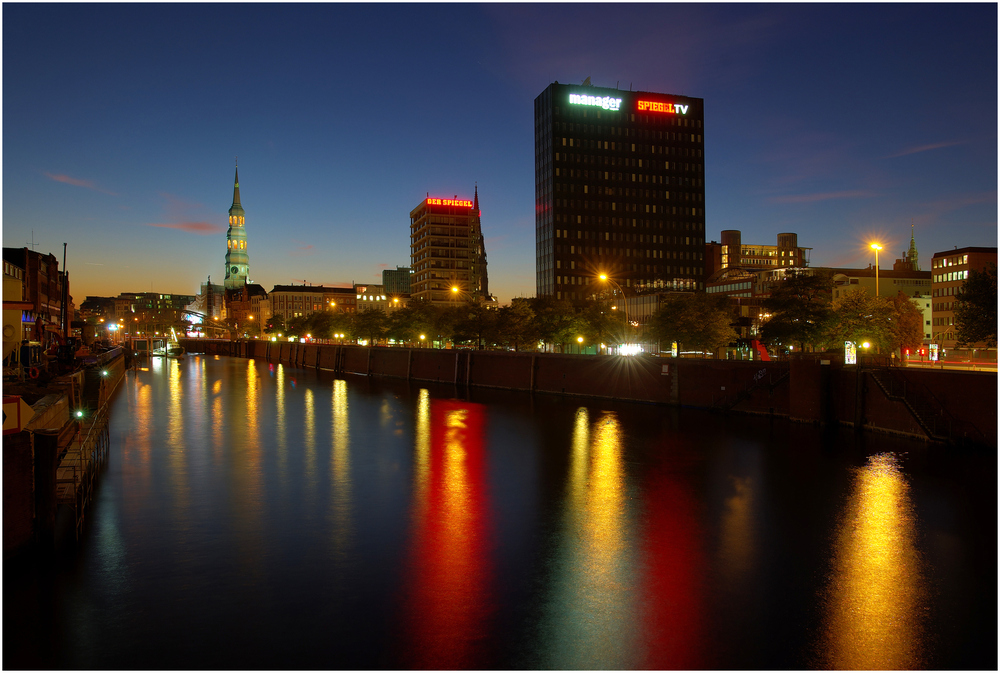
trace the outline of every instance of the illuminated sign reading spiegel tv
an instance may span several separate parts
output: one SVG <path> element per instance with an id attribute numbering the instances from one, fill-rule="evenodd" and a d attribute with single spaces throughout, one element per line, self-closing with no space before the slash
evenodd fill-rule
<path id="1" fill-rule="evenodd" d="M 685 105 L 655 101 L 638 100 L 637 103 L 637 110 L 641 112 L 656 112 L 672 114 L 687 114 L 689 105 Z"/>
<path id="2" fill-rule="evenodd" d="M 569 94 L 569 104 L 600 107 L 605 110 L 619 111 L 623 99 L 606 96 L 593 96 L 578 94 Z M 637 100 L 636 105 L 637 112 L 651 112 L 671 114 L 687 114 L 690 106 L 670 102 L 641 100 Z"/>
<path id="3" fill-rule="evenodd" d="M 466 207 L 470 208 L 473 207 L 473 202 L 469 200 L 448 199 L 434 198 L 427 198 L 426 201 L 427 205 L 438 205 L 447 206 Z"/>

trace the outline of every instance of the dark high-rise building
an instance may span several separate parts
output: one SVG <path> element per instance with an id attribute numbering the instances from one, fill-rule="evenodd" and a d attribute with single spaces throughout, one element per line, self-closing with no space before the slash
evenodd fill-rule
<path id="1" fill-rule="evenodd" d="M 569 299 L 582 299 L 605 289 L 598 277 L 603 272 L 625 289 L 703 289 L 705 216 L 703 99 L 659 93 L 630 91 L 584 85 L 566 85 L 553 83 L 535 99 L 536 253 L 536 293 Z"/>

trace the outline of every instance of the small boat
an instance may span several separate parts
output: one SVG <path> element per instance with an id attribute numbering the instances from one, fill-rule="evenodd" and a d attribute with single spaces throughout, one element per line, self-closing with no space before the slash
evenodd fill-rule
<path id="1" fill-rule="evenodd" d="M 184 357 L 185 353 L 185 349 L 176 342 L 169 342 L 166 346 L 156 349 L 151 352 L 151 355 L 155 357 L 180 358 Z"/>
<path id="2" fill-rule="evenodd" d="M 180 345 L 175 332 L 171 327 L 171 338 L 163 347 L 154 349 L 150 354 L 155 357 L 183 358 L 185 354 L 185 349 Z"/>

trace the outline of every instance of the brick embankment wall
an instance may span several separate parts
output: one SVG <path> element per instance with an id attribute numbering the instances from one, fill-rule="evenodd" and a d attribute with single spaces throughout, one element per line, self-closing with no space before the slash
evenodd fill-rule
<path id="1" fill-rule="evenodd" d="M 274 363 L 346 373 L 400 378 L 410 380 L 636 401 L 784 416 L 800 422 L 855 425 L 921 437 L 927 436 L 907 406 L 897 399 L 889 399 L 867 370 L 833 361 L 801 359 L 778 362 L 708 360 L 529 353 L 465 350 L 414 349 L 253 341 L 244 342 L 192 341 L 188 351 L 264 359 Z M 933 399 L 931 405 L 960 424 L 972 423 L 988 442 L 996 443 L 997 419 L 996 373 L 892 368 L 893 376 Z"/>

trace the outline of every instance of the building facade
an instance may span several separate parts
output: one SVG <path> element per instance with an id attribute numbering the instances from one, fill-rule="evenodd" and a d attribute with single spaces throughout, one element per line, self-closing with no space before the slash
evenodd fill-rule
<path id="1" fill-rule="evenodd" d="M 5 248 L 3 250 L 3 261 L 9 264 L 9 270 L 19 269 L 22 275 L 23 296 L 18 305 L 21 310 L 20 331 L 22 338 L 48 345 L 51 339 L 61 339 L 74 319 L 72 301 L 69 291 L 67 274 L 59 270 L 59 262 L 53 254 L 45 254 L 24 248 Z"/>
<path id="2" fill-rule="evenodd" d="M 705 242 L 704 100 L 692 97 L 590 86 L 589 79 L 582 85 L 552 84 L 535 99 L 536 292 L 562 299 L 583 299 L 608 289 L 598 275 L 605 274 L 629 292 L 659 289 L 703 290 Z"/>
<path id="3" fill-rule="evenodd" d="M 285 321 L 324 310 L 353 313 L 357 310 L 356 292 L 353 287 L 348 288 L 306 285 L 276 285 L 268 295 L 272 317 L 281 317 Z"/>
<path id="4" fill-rule="evenodd" d="M 721 232 L 720 242 L 711 241 L 705 245 L 706 255 L 705 271 L 707 282 L 713 282 L 713 276 L 725 269 L 738 268 L 749 270 L 757 270 L 793 267 L 808 267 L 811 248 L 798 247 L 796 233 L 783 233 L 777 234 L 777 245 L 743 244 L 740 230 L 725 230 Z"/>
<path id="5" fill-rule="evenodd" d="M 935 253 L 931 259 L 932 331 L 932 342 L 946 350 L 956 348 L 955 320 L 954 307 L 956 296 L 972 270 L 982 271 L 990 264 L 997 265 L 997 248 L 975 247 L 967 247 Z"/>
<path id="6" fill-rule="evenodd" d="M 233 202 L 229 210 L 229 227 L 227 235 L 227 251 L 225 259 L 226 263 L 224 286 L 226 290 L 240 289 L 247 281 L 249 261 L 247 247 L 247 237 L 245 227 L 245 213 L 240 200 L 240 191 L 237 166 L 235 179 Z"/>
<path id="7" fill-rule="evenodd" d="M 410 293 L 412 300 L 429 302 L 438 305 L 448 305 L 460 301 L 480 301 L 489 298 L 486 253 L 481 226 L 477 187 L 473 200 L 451 199 L 432 197 L 427 198 L 410 212 L 411 264 L 412 272 Z"/>
<path id="8" fill-rule="evenodd" d="M 412 272 L 410 267 L 398 267 L 394 270 L 386 269 L 382 270 L 382 283 L 385 293 L 390 296 L 407 295 L 411 293 L 411 278 Z"/>

